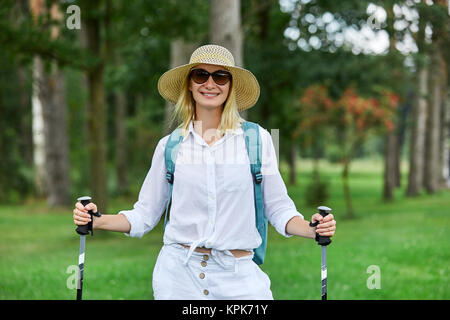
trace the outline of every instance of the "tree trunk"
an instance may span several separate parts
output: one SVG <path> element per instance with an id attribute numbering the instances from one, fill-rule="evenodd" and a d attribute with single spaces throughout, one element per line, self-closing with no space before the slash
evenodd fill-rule
<path id="1" fill-rule="evenodd" d="M 83 96 L 83 100 L 79 102 L 83 107 L 83 118 L 89 113 L 89 106 L 87 93 L 89 92 L 88 83 L 88 77 L 87 72 L 82 72 L 80 79 L 80 85 L 83 93 L 85 93 Z M 78 39 L 82 48 L 86 50 L 88 49 L 88 43 L 87 28 L 86 23 L 83 18 L 81 21 L 81 29 L 78 33 Z M 84 120 L 80 126 L 82 131 L 78 139 L 82 139 L 83 145 L 87 145 L 89 133 L 88 126 L 88 122 Z M 88 174 L 86 171 L 84 174 Z"/>
<path id="2" fill-rule="evenodd" d="M 441 104 L 442 104 L 441 97 L 442 69 L 442 55 L 439 44 L 436 38 L 432 46 L 432 56 L 430 74 L 430 103 L 428 112 L 427 131 L 426 129 L 427 135 L 426 139 L 427 149 L 425 171 L 425 187 L 428 193 L 434 193 L 438 189 L 439 173 L 439 151 Z"/>
<path id="3" fill-rule="evenodd" d="M 441 117 L 440 115 L 441 123 L 440 131 L 439 148 L 439 165 L 438 186 L 444 188 L 450 187 L 448 184 L 448 165 L 449 147 L 447 141 L 449 137 L 450 115 L 449 93 L 448 86 L 448 81 L 447 74 L 443 71 L 443 79 L 441 89 Z M 442 62 L 444 67 L 442 70 L 447 70 L 447 63 L 443 58 Z"/>
<path id="4" fill-rule="evenodd" d="M 395 131 L 388 132 L 385 137 L 385 148 L 384 159 L 385 163 L 383 199 L 389 201 L 393 200 L 393 192 L 396 186 L 400 186 L 400 156 L 399 139 L 400 131 L 398 130 L 399 120 L 399 114 L 397 111 L 395 114 L 396 120 L 395 118 L 396 127 Z M 398 66 L 393 62 L 396 61 L 395 56 L 397 51 L 395 47 L 396 41 L 394 34 L 394 26 L 395 18 L 392 6 L 387 6 L 386 10 L 387 14 L 387 29 L 389 36 L 389 53 L 392 57 L 391 62 L 394 69 L 390 72 L 394 80 L 396 77 Z"/>
<path id="5" fill-rule="evenodd" d="M 20 92 L 19 103 L 19 107 L 23 116 L 20 123 L 20 137 L 21 135 L 20 144 L 21 144 L 20 148 L 21 154 L 24 159 L 27 166 L 33 166 L 33 145 L 31 127 L 30 96 L 31 94 L 27 79 L 28 77 L 28 73 L 25 67 L 21 66 L 17 70 L 18 76 L 18 83 Z"/>
<path id="6" fill-rule="evenodd" d="M 176 39 L 171 41 L 171 50 L 170 67 L 174 68 L 181 65 L 189 63 L 190 56 L 193 52 L 198 47 L 198 43 L 187 42 L 183 39 Z M 165 116 L 164 135 L 170 134 L 177 126 L 177 123 L 171 123 L 171 118 L 174 111 L 174 104 L 167 101 L 165 108 Z"/>
<path id="7" fill-rule="evenodd" d="M 348 159 L 344 159 L 342 175 L 343 186 L 344 196 L 346 204 L 347 211 L 346 214 L 346 218 L 350 219 L 354 219 L 355 215 L 352 204 L 349 183 L 349 169 L 350 163 Z"/>
<path id="8" fill-rule="evenodd" d="M 55 62 L 50 62 L 50 73 L 46 73 L 44 63 L 37 55 L 34 60 L 32 109 L 33 107 L 33 128 L 34 156 L 36 167 L 36 188 L 38 197 L 47 194 L 47 201 L 50 206 L 65 206 L 70 204 L 70 189 L 67 126 L 66 114 L 67 110 L 64 75 Z M 46 17 L 47 11 L 53 21 L 61 21 L 62 17 L 58 3 L 53 2 L 49 11 L 45 5 L 46 1 L 32 0 L 29 5 L 31 13 L 37 23 L 39 17 Z M 58 25 L 54 24 L 50 30 L 52 39 L 57 39 L 59 35 Z"/>
<path id="9" fill-rule="evenodd" d="M 66 86 L 64 74 L 56 62 L 51 62 L 51 69 L 50 73 L 47 77 L 47 81 L 41 93 L 48 94 L 48 98 L 44 99 L 49 103 L 43 106 L 45 130 L 46 169 L 48 193 L 47 201 L 50 206 L 67 206 L 71 205 L 70 196 L 69 157 L 68 143 L 67 122 Z M 62 15 L 58 3 L 53 2 L 51 6 L 50 13 L 52 20 L 61 21 Z M 59 35 L 59 27 L 55 25 L 51 27 L 51 35 L 52 39 L 57 39 Z"/>
<path id="10" fill-rule="evenodd" d="M 243 67 L 243 55 L 242 50 L 243 40 L 243 36 L 241 28 L 241 9 L 240 0 L 230 0 L 226 1 L 220 0 L 211 0 L 211 14 L 210 19 L 211 23 L 210 32 L 210 40 L 212 44 L 216 44 L 225 47 L 232 53 L 235 60 L 235 65 L 238 66 Z"/>
<path id="11" fill-rule="evenodd" d="M 397 136 L 394 129 L 386 134 L 385 141 L 385 155 L 384 159 L 385 163 L 384 170 L 384 179 L 383 200 L 388 201 L 393 201 L 393 192 L 396 185 L 396 176 L 395 172 L 396 166 L 396 151 L 398 142 L 397 141 Z"/>
<path id="12" fill-rule="evenodd" d="M 128 188 L 128 182 L 127 175 L 128 171 L 127 158 L 127 146 L 126 121 L 126 108 L 127 104 L 126 99 L 126 95 L 124 91 L 118 88 L 115 93 L 116 114 L 115 118 L 116 128 L 116 167 L 117 181 L 118 185 L 117 190 L 118 194 L 122 194 L 126 192 Z"/>
<path id="13" fill-rule="evenodd" d="M 263 45 L 267 43 L 269 35 L 270 19 L 270 12 L 273 6 L 278 4 L 272 1 L 267 1 L 253 0 L 252 3 L 252 10 L 256 10 L 254 11 L 257 12 L 257 19 L 258 23 L 257 36 L 260 45 Z M 262 91 L 263 89 L 266 99 L 260 99 L 258 107 L 261 118 L 264 121 L 268 124 L 270 123 L 270 97 L 271 93 L 270 90 L 264 90 L 264 84 L 262 80 L 260 84 Z M 260 54 L 264 54 L 261 51 Z"/>
<path id="14" fill-rule="evenodd" d="M 405 140 L 406 131 L 406 127 L 408 116 L 411 111 L 412 107 L 412 93 L 408 92 L 406 100 L 399 110 L 398 124 L 396 130 L 396 136 L 397 144 L 395 152 L 395 173 L 396 177 L 395 183 L 395 187 L 400 188 L 402 181 L 402 172 L 401 168 L 402 160 L 402 152 Z"/>
<path id="15" fill-rule="evenodd" d="M 46 178 L 45 159 L 45 145 L 44 120 L 42 106 L 43 103 L 40 99 L 40 92 L 41 88 L 45 82 L 44 75 L 44 67 L 43 62 L 40 56 L 35 55 L 33 61 L 32 107 L 32 125 L 33 147 L 33 152 L 35 188 L 36 197 L 45 197 L 47 190 Z M 39 17 L 44 13 L 45 7 L 45 2 L 41 0 L 29 0 L 30 11 L 36 24 L 37 24 Z"/>
<path id="16" fill-rule="evenodd" d="M 45 197 L 47 191 L 45 161 L 45 145 L 44 122 L 42 103 L 40 96 L 41 87 L 44 82 L 44 72 L 42 59 L 38 56 L 35 56 L 33 60 L 33 82 L 32 105 L 32 123 L 33 145 L 33 154 L 35 173 L 35 189 L 37 197 Z"/>
<path id="17" fill-rule="evenodd" d="M 241 5 L 240 0 L 230 0 L 226 1 L 220 0 L 211 0 L 210 27 L 210 42 L 227 48 L 233 55 L 236 66 L 243 67 L 243 35 L 241 25 Z M 245 120 L 247 116 L 247 111 L 242 111 L 241 115 Z"/>
<path id="18" fill-rule="evenodd" d="M 408 185 L 406 195 L 409 196 L 418 196 L 423 185 L 423 178 L 425 142 L 425 137 L 427 101 L 426 97 L 428 89 L 428 69 L 422 65 L 418 68 L 417 75 L 416 94 L 413 105 L 412 122 L 410 142 L 409 169 Z"/>
<path id="19" fill-rule="evenodd" d="M 41 101 L 45 101 L 43 107 L 45 143 L 46 179 L 48 192 L 47 201 L 50 206 L 70 206 L 69 158 L 67 128 L 67 110 L 65 81 L 64 74 L 53 61 L 51 74 L 46 76 L 46 81 L 40 91 Z"/>
<path id="20" fill-rule="evenodd" d="M 88 125 L 88 143 L 90 170 L 90 174 L 87 178 L 90 183 L 93 200 L 101 211 L 107 212 L 107 202 L 106 165 L 106 114 L 104 96 L 104 85 L 103 81 L 104 65 L 103 59 L 101 59 L 96 66 L 88 70 L 87 74 L 88 90 L 88 115 L 87 119 Z M 87 46 L 88 50 L 96 57 L 102 57 L 101 44 L 101 26 L 100 17 L 98 16 L 99 6 L 98 2 L 84 1 L 86 13 L 85 18 L 86 24 Z"/>

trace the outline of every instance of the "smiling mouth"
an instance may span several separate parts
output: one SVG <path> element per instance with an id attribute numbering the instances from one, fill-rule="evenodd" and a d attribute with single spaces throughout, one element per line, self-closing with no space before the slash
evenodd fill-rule
<path id="1" fill-rule="evenodd" d="M 219 93 L 211 94 L 213 93 L 205 93 L 201 92 L 202 95 L 206 97 L 215 97 L 219 95 Z"/>

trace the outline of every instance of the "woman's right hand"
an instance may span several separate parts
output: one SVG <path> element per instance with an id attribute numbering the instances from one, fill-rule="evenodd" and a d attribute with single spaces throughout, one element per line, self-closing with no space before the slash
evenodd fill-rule
<path id="1" fill-rule="evenodd" d="M 73 214 L 74 222 L 77 225 L 84 225 L 88 224 L 91 220 L 91 216 L 88 212 L 89 210 L 93 210 L 93 212 L 97 212 L 97 207 L 94 203 L 90 203 L 85 206 L 82 205 L 80 201 L 75 204 L 75 209 L 73 210 L 74 216 Z"/>

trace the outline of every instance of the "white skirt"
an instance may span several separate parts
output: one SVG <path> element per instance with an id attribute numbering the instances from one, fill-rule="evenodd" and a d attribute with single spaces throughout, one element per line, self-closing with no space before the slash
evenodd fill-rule
<path id="1" fill-rule="evenodd" d="M 152 283 L 155 300 L 201 300 L 205 299 L 228 300 L 238 299 L 243 300 L 273 300 L 269 278 L 252 259 L 253 255 L 235 258 L 229 250 L 219 251 L 212 249 L 211 254 L 207 254 L 195 252 L 186 260 L 189 250 L 178 244 L 163 245 L 158 257 L 154 270 Z"/>

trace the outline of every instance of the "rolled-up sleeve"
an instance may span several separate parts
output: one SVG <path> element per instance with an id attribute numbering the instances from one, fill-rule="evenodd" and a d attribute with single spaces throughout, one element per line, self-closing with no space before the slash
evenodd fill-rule
<path id="1" fill-rule="evenodd" d="M 159 141 L 157 146 L 155 149 L 150 169 L 147 174 L 140 191 L 138 200 L 134 205 L 133 209 L 120 211 L 118 214 L 123 214 L 127 219 L 131 226 L 130 232 L 124 234 L 128 236 L 140 238 L 154 228 L 158 223 L 167 204 L 169 196 L 169 186 L 166 177 L 166 169 L 164 157 L 164 151 L 168 136 L 166 136 Z"/>
<path id="2" fill-rule="evenodd" d="M 289 220 L 296 216 L 298 216 L 304 219 L 303 215 L 298 212 L 293 201 L 288 195 L 286 186 L 282 178 L 278 168 L 278 161 L 271 135 L 266 129 L 260 128 L 260 134 L 262 141 L 262 165 L 261 172 L 263 176 L 262 184 L 263 196 L 263 200 L 265 213 L 270 223 L 274 226 L 278 233 L 286 237 L 291 237 L 292 235 L 286 233 L 286 226 Z"/>

